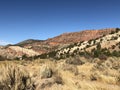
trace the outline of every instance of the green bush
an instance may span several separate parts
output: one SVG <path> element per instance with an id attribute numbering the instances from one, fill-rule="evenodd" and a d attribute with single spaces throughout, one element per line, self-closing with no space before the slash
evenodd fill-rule
<path id="1" fill-rule="evenodd" d="M 107 56 L 105 54 L 101 54 L 97 57 L 101 60 L 107 60 Z"/>
<path id="2" fill-rule="evenodd" d="M 47 58 L 47 54 L 43 54 L 39 55 L 40 58 L 43 59 Z"/>
<path id="3" fill-rule="evenodd" d="M 112 56 L 114 56 L 119 57 L 120 55 L 120 51 L 113 50 L 115 51 L 112 52 Z"/>
<path id="4" fill-rule="evenodd" d="M 116 28 L 116 32 L 117 34 L 120 30 L 120 28 Z"/>
<path id="5" fill-rule="evenodd" d="M 111 31 L 110 35 L 111 34 L 114 34 L 115 32 L 116 31 Z"/>
<path id="6" fill-rule="evenodd" d="M 0 56 L 0 61 L 2 61 L 6 59 L 2 56 Z"/>
<path id="7" fill-rule="evenodd" d="M 101 53 L 101 51 L 97 49 L 92 53 L 94 53 L 94 57 L 99 57 L 99 56 Z"/>
<path id="8" fill-rule="evenodd" d="M 89 40 L 88 43 L 91 44 L 92 40 Z"/>
<path id="9" fill-rule="evenodd" d="M 96 47 L 99 51 L 101 48 L 101 44 L 99 42 Z"/>
<path id="10" fill-rule="evenodd" d="M 114 37 L 112 37 L 111 40 L 117 40 L 119 38 L 116 36 Z"/>
<path id="11" fill-rule="evenodd" d="M 114 45 L 112 45 L 112 49 L 115 49 L 116 46 Z"/>
<path id="12" fill-rule="evenodd" d="M 89 48 L 90 46 L 91 45 L 87 45 L 86 48 Z"/>

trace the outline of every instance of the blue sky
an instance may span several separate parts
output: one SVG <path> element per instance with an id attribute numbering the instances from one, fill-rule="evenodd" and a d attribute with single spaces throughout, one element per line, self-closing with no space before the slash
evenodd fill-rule
<path id="1" fill-rule="evenodd" d="M 53 37 L 66 32 L 71 32 L 89 29 L 94 29 L 109 28 L 120 27 L 120 0 L 0 0 L 0 44 L 15 43 L 28 39 L 36 39 L 45 40 L 45 39 Z"/>

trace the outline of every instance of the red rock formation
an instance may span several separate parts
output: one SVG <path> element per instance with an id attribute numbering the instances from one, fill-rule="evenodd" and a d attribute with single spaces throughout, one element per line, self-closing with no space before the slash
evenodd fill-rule
<path id="1" fill-rule="evenodd" d="M 88 40 L 97 38 L 102 36 L 105 35 L 109 34 L 111 31 L 115 31 L 115 28 L 109 28 L 111 29 L 107 29 L 95 30 L 86 30 L 78 32 L 69 33 L 65 33 L 61 35 L 47 40 L 46 42 L 51 45 L 51 43 L 54 43 L 54 47 L 56 42 L 56 45 L 62 44 L 66 44 L 78 42 Z"/>

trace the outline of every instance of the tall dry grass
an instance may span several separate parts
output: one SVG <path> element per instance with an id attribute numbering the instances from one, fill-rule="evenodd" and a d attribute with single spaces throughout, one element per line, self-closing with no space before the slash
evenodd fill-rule
<path id="1" fill-rule="evenodd" d="M 11 62 L 3 62 L 5 63 L 1 63 L 0 66 L 0 90 L 28 90 L 26 89 L 32 90 L 31 80 L 29 76 L 29 74 L 25 69 L 23 66 L 15 64 Z"/>
<path id="2" fill-rule="evenodd" d="M 94 60 L 91 59 L 89 60 L 82 57 L 78 57 L 74 64 L 75 57 L 69 60 L 72 60 L 72 63 L 68 61 L 69 59 L 65 60 L 65 59 L 59 61 L 49 60 L 45 60 L 25 61 L 11 61 L 13 62 L 6 61 L 0 62 L 0 90 L 120 90 L 120 58 L 116 58 L 112 57 L 107 59 L 107 60 L 93 59 Z M 75 64 L 78 62 L 85 62 L 81 64 Z"/>

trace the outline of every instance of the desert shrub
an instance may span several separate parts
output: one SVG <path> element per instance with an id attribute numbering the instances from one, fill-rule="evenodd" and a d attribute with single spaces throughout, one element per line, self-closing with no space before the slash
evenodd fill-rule
<path id="1" fill-rule="evenodd" d="M 120 28 L 116 28 L 116 32 L 117 34 L 120 30 Z"/>
<path id="2" fill-rule="evenodd" d="M 116 36 L 114 36 L 110 39 L 113 40 L 117 40 L 119 38 Z"/>
<path id="3" fill-rule="evenodd" d="M 112 52 L 112 56 L 120 57 L 118 56 L 120 56 L 120 52 L 115 50 Z"/>
<path id="4" fill-rule="evenodd" d="M 101 42 L 104 40 L 101 38 L 100 41 Z"/>
<path id="5" fill-rule="evenodd" d="M 54 57 L 56 56 L 56 51 L 51 51 L 53 52 L 49 52 L 48 55 L 48 56 L 53 58 Z"/>
<path id="6" fill-rule="evenodd" d="M 77 43 L 72 44 L 75 46 L 77 46 Z"/>
<path id="7" fill-rule="evenodd" d="M 103 34 L 103 38 L 104 37 L 107 35 Z"/>
<path id="8" fill-rule="evenodd" d="M 85 63 L 81 60 L 80 59 L 79 57 L 74 57 L 72 58 L 68 58 L 66 61 L 67 64 L 77 65 L 81 65 Z"/>
<path id="9" fill-rule="evenodd" d="M 57 57 L 58 61 L 60 59 L 64 59 L 65 57 L 66 56 L 62 53 L 61 52 L 59 57 Z"/>
<path id="10" fill-rule="evenodd" d="M 66 48 L 70 48 L 70 49 L 74 47 L 74 46 L 75 45 L 71 44 Z"/>
<path id="11" fill-rule="evenodd" d="M 89 48 L 90 46 L 91 45 L 87 45 L 86 48 Z"/>
<path id="12" fill-rule="evenodd" d="M 93 57 L 91 53 L 92 52 L 89 52 L 85 50 L 84 53 L 85 51 L 84 57 L 87 59 L 91 59 L 89 58 Z"/>
<path id="13" fill-rule="evenodd" d="M 104 52 L 108 50 L 107 48 L 102 48 L 101 51 Z"/>
<path id="14" fill-rule="evenodd" d="M 92 40 L 89 40 L 88 43 L 91 44 Z"/>
<path id="15" fill-rule="evenodd" d="M 28 58 L 27 57 L 27 55 L 25 53 L 23 56 L 22 54 L 22 59 Z"/>
<path id="16" fill-rule="evenodd" d="M 0 55 L 0 61 L 2 61 L 6 59 L 4 57 Z"/>
<path id="17" fill-rule="evenodd" d="M 110 53 L 109 49 L 105 48 L 101 48 L 101 46 L 102 45 L 98 44 L 96 50 L 95 48 L 91 50 L 91 55 L 95 57 L 97 57 L 101 59 L 107 59 L 108 56 L 111 56 L 111 51 Z"/>
<path id="18" fill-rule="evenodd" d="M 69 53 L 66 53 L 66 58 L 68 58 L 70 56 Z"/>
<path id="19" fill-rule="evenodd" d="M 62 67 L 63 72 L 64 71 L 68 71 L 74 74 L 74 75 L 78 75 L 79 73 L 78 69 L 76 65 L 64 64 Z"/>
<path id="20" fill-rule="evenodd" d="M 106 60 L 108 56 L 111 56 L 111 52 L 107 49 L 105 48 L 101 49 L 96 49 L 92 50 L 93 56 L 96 57 L 97 57 L 102 60 Z"/>
<path id="21" fill-rule="evenodd" d="M 99 57 L 99 56 L 101 53 L 101 51 L 97 49 L 95 50 L 94 50 L 93 54 L 94 52 L 94 57 Z"/>
<path id="22" fill-rule="evenodd" d="M 120 50 L 120 45 L 118 47 Z"/>
<path id="23" fill-rule="evenodd" d="M 79 51 L 77 49 L 72 52 L 75 54 Z"/>
<path id="24" fill-rule="evenodd" d="M 99 39 L 99 37 L 98 37 L 93 40 L 95 40 Z"/>
<path id="25" fill-rule="evenodd" d="M 79 52 L 80 57 L 81 56 L 85 55 L 85 52 Z"/>
<path id="26" fill-rule="evenodd" d="M 114 36 L 114 40 L 117 40 L 118 39 L 117 35 L 115 38 Z"/>
<path id="27" fill-rule="evenodd" d="M 50 51 L 52 52 L 42 54 L 38 56 L 34 57 L 37 58 L 45 59 L 48 58 L 55 58 L 56 57 L 56 53 L 58 52 L 55 51 Z"/>
<path id="28" fill-rule="evenodd" d="M 0 88 L 2 90 L 28 90 L 26 89 L 32 90 L 32 85 L 31 80 L 29 76 L 29 73 L 24 69 L 22 67 L 18 67 L 17 65 L 10 63 L 5 63 L 1 65 L 0 66 L 0 86 L 3 86 L 1 87 Z"/>
<path id="29" fill-rule="evenodd" d="M 114 34 L 115 32 L 116 31 L 111 31 L 110 35 L 111 34 Z"/>
<path id="30" fill-rule="evenodd" d="M 104 51 L 103 54 L 107 56 L 111 56 L 111 52 L 108 50 Z"/>
<path id="31" fill-rule="evenodd" d="M 106 60 L 107 58 L 108 57 L 104 54 L 101 54 L 97 57 L 101 60 Z"/>
<path id="32" fill-rule="evenodd" d="M 47 58 L 47 54 L 43 54 L 39 55 L 40 58 L 43 59 Z"/>
<path id="33" fill-rule="evenodd" d="M 99 42 L 96 47 L 99 51 L 101 48 L 101 44 Z"/>
<path id="34" fill-rule="evenodd" d="M 93 43 L 95 46 L 96 41 L 94 38 Z"/>

